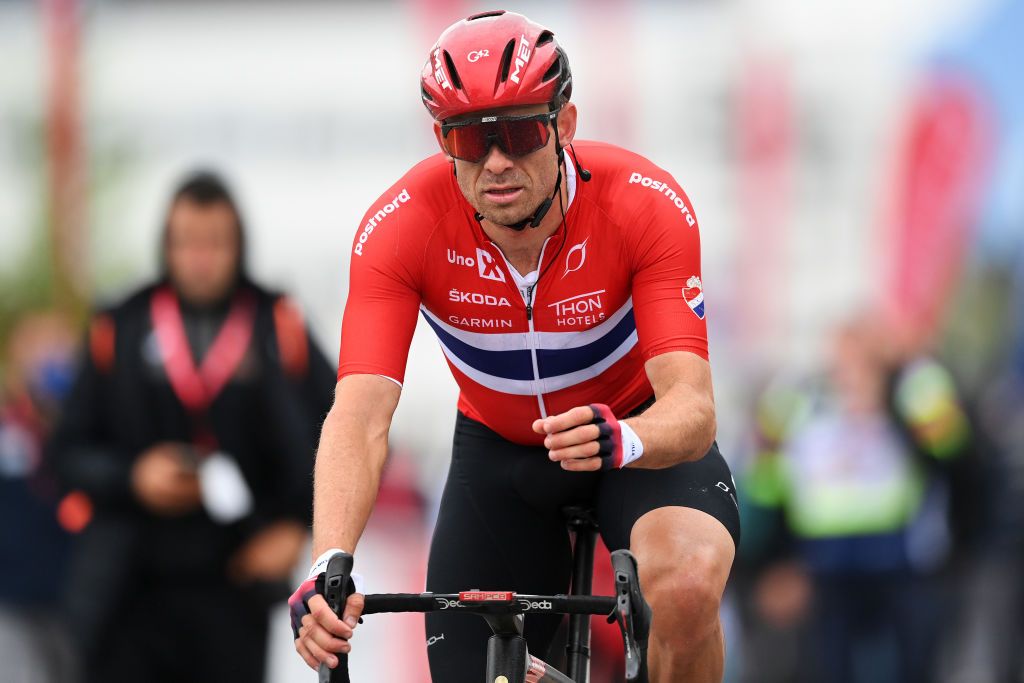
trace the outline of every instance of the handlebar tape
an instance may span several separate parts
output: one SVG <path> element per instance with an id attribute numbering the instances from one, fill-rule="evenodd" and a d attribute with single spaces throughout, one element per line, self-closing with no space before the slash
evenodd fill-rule
<path id="1" fill-rule="evenodd" d="M 347 553 L 340 553 L 331 558 L 324 574 L 324 596 L 330 608 L 340 619 L 343 615 L 349 591 L 350 581 L 353 565 L 353 557 Z M 347 654 L 337 653 L 339 664 L 333 669 L 329 668 L 326 663 L 321 663 L 319 669 L 319 683 L 350 683 Z"/>

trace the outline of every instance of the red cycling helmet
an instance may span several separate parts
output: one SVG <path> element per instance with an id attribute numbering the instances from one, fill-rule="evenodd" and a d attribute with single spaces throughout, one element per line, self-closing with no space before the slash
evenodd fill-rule
<path id="1" fill-rule="evenodd" d="M 473 15 L 452 25 L 443 32 L 431 51 L 421 76 L 422 100 L 434 119 L 440 121 L 470 112 L 522 105 L 548 104 L 555 108 L 561 99 L 569 99 L 573 87 L 567 56 L 555 40 L 552 32 L 520 14 L 498 10 Z"/>

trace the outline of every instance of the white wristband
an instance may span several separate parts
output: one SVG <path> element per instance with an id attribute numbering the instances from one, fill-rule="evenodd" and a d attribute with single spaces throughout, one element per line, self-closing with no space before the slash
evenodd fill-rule
<path id="1" fill-rule="evenodd" d="M 314 562 L 307 576 L 307 580 L 312 579 L 325 571 L 330 560 L 334 555 L 347 552 L 337 548 L 332 548 L 323 552 Z M 362 576 L 358 573 L 353 571 L 350 575 L 355 587 L 357 593 L 364 593 L 365 584 Z"/>
<path id="2" fill-rule="evenodd" d="M 625 421 L 619 421 L 619 425 L 622 441 L 623 456 L 620 468 L 624 468 L 628 464 L 637 460 L 643 455 L 644 447 L 642 442 L 634 430 Z"/>

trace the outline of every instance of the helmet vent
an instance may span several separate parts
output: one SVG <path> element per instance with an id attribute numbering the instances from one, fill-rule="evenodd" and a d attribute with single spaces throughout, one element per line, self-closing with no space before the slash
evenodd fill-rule
<path id="1" fill-rule="evenodd" d="M 424 101 L 434 102 L 434 99 L 426 89 L 425 87 L 421 86 L 421 96 Z"/>
<path id="2" fill-rule="evenodd" d="M 549 68 L 542 77 L 542 81 L 545 82 L 549 81 L 561 75 L 561 59 L 556 59 L 554 63 Z"/>
<path id="3" fill-rule="evenodd" d="M 463 89 L 462 83 L 453 61 L 448 51 L 446 50 L 442 52 L 454 87 L 459 90 Z"/>
<path id="4" fill-rule="evenodd" d="M 503 82 L 507 81 L 509 75 L 513 53 L 515 45 L 515 40 L 510 40 L 507 44 L 503 52 L 500 63 L 500 81 Z"/>
<path id="5" fill-rule="evenodd" d="M 467 17 L 466 21 L 471 21 L 483 18 L 499 16 L 503 15 L 507 11 L 503 10 L 495 10 L 493 11 L 489 11 L 476 14 Z"/>
<path id="6" fill-rule="evenodd" d="M 552 31 L 543 31 L 538 38 L 536 43 L 536 47 L 539 47 L 553 41 L 554 37 Z"/>

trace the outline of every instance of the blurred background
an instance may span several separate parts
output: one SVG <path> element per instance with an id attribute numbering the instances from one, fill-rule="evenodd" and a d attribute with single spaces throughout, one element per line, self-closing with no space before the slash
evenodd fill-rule
<path id="1" fill-rule="evenodd" d="M 555 31 L 572 64 L 582 137 L 604 140 L 641 153 L 672 173 L 693 200 L 702 230 L 703 269 L 722 450 L 732 465 L 743 502 L 744 539 L 725 604 L 729 681 L 1023 681 L 1020 643 L 1024 480 L 1024 101 L 1024 4 L 1017 0 L 823 0 L 695 0 L 683 2 L 572 1 L 507 4 Z M 59 398 L 69 381 L 47 363 L 84 337 L 90 309 L 111 304 L 159 273 L 159 242 L 172 192 L 187 173 L 212 168 L 228 181 L 247 225 L 247 262 L 255 279 L 293 296 L 327 358 L 336 358 L 352 237 L 366 208 L 405 170 L 437 149 L 416 81 L 430 46 L 448 23 L 493 6 L 466 0 L 407 0 L 400 2 L 121 2 L 110 0 L 0 0 L 0 337 L 6 406 L 16 405 L 21 375 L 48 376 L 47 395 Z M 388 480 L 357 560 L 373 592 L 421 590 L 433 512 L 446 471 L 457 391 L 429 329 L 416 333 L 393 436 Z M 357 680 L 428 680 L 420 619 L 380 616 L 361 626 L 351 664 Z M 42 537 L 18 529 L 25 505 L 56 511 L 64 491 L 56 481 L 21 498 L 5 492 L 0 553 L 33 554 Z M 273 611 L 267 681 L 313 680 L 292 648 L 284 605 Z M 0 446 L 0 482 L 13 493 L 43 465 L 22 459 L 8 411 Z M 34 325 L 32 342 L 17 331 L 40 311 L 60 321 Z M 22 627 L 5 616 L 0 631 L 10 644 Z M 10 588 L 0 593 L 13 606 L 25 596 Z"/>

